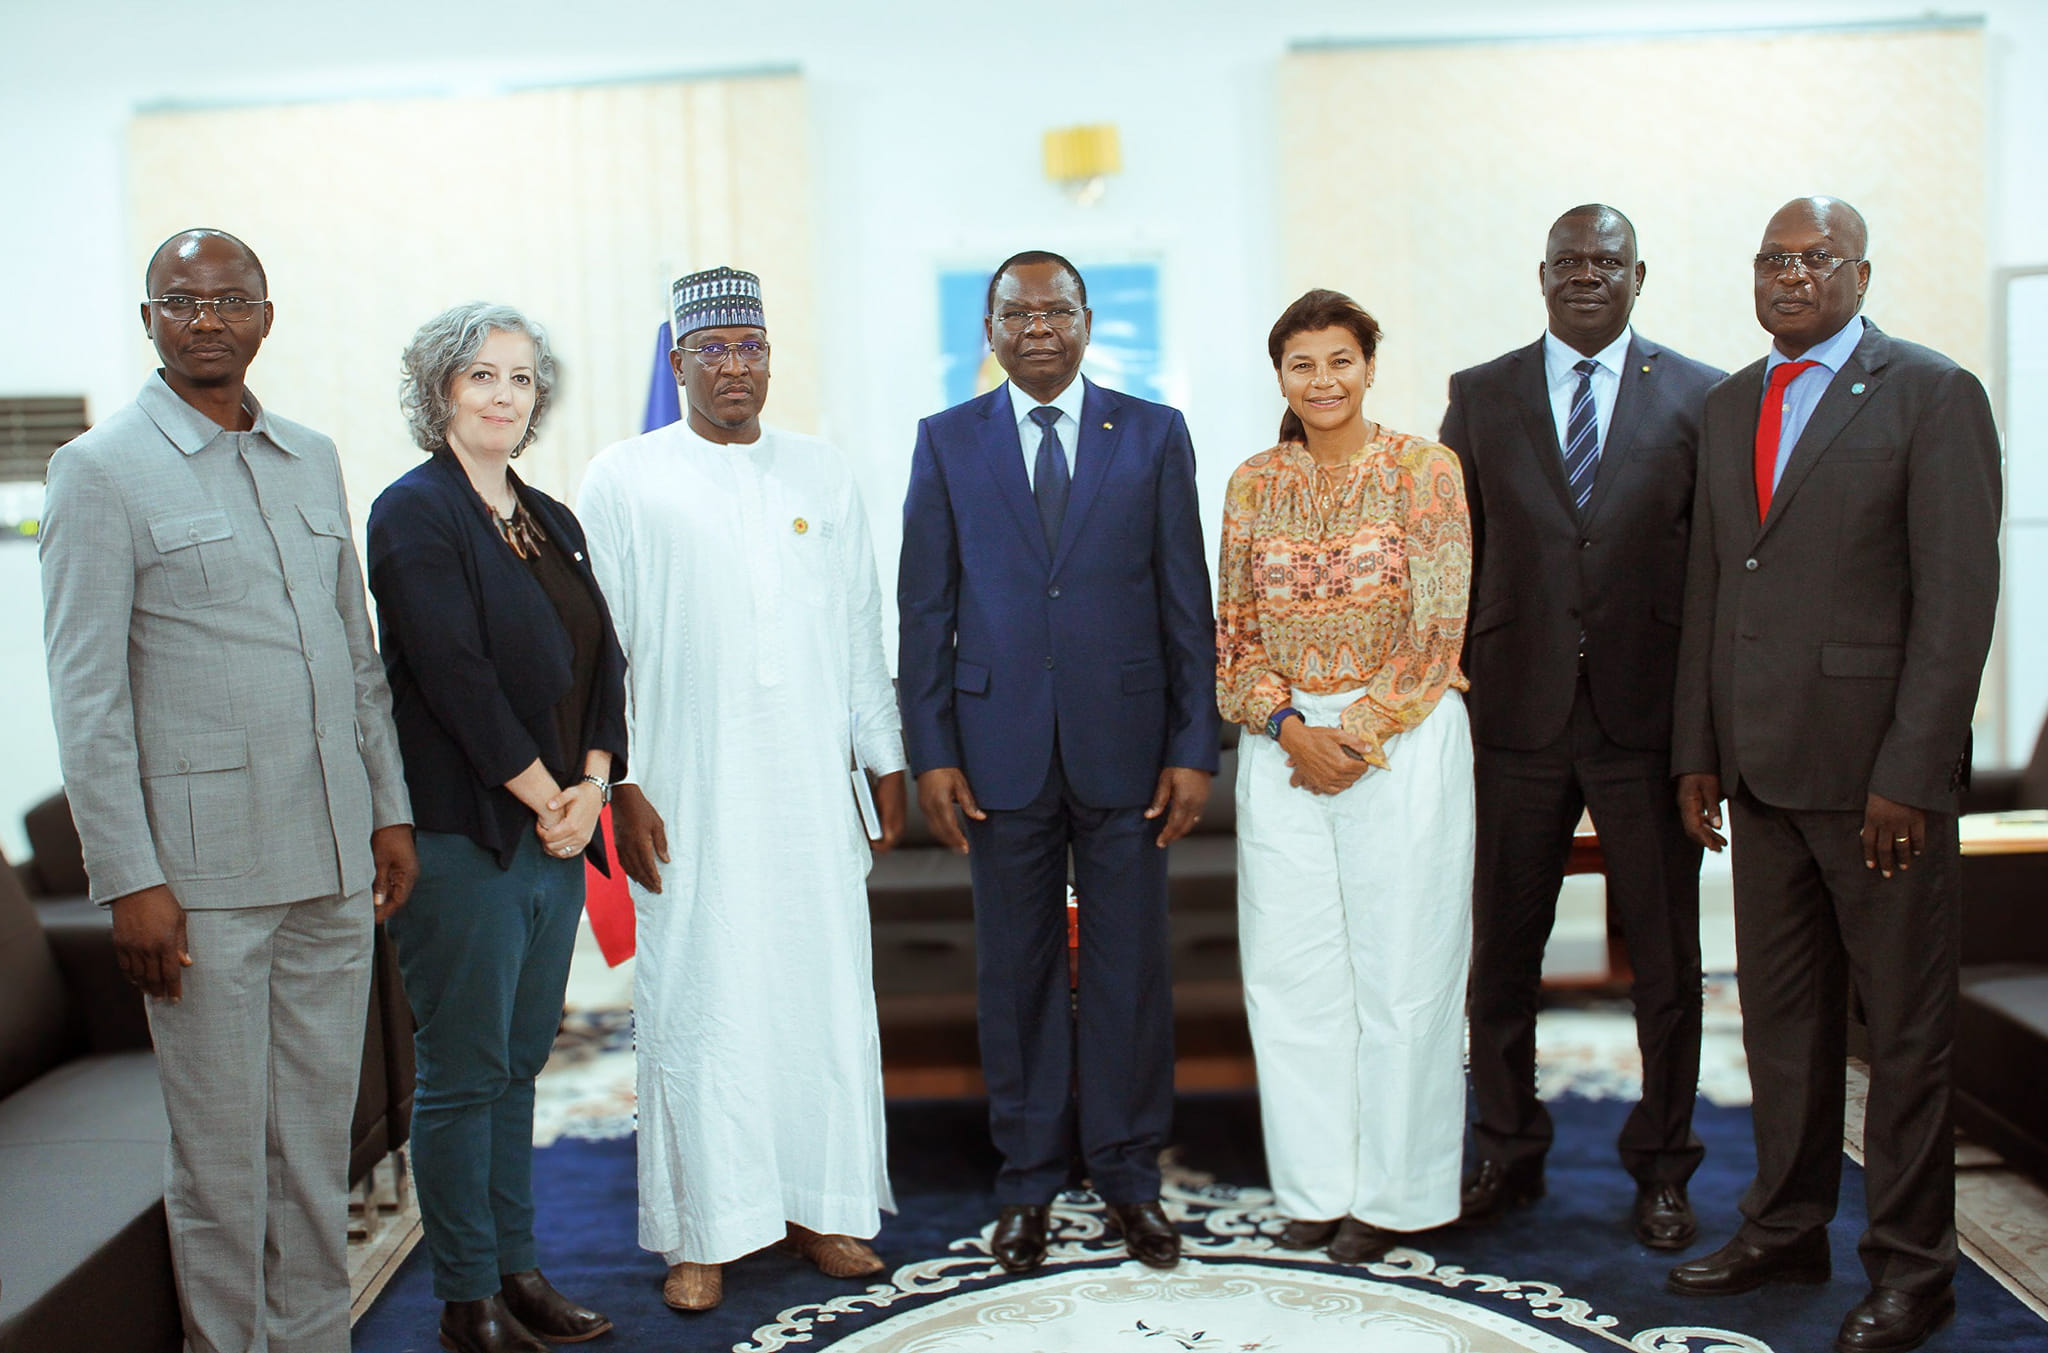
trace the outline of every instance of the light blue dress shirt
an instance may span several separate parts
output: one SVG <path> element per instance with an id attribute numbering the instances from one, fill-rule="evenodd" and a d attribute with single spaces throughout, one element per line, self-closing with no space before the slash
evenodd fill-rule
<path id="1" fill-rule="evenodd" d="M 1079 430 L 1079 420 L 1085 395 L 1085 379 L 1077 374 L 1064 390 L 1045 406 L 1041 405 L 1012 382 L 1006 382 L 1016 420 L 1027 479 L 1035 492 L 1035 464 L 1042 433 L 1038 424 L 1031 420 L 1030 414 L 1039 407 L 1054 407 L 1061 413 L 1054 425 L 1067 461 L 1070 482 L 1074 472 Z"/>
<path id="2" fill-rule="evenodd" d="M 1866 322 L 1859 313 L 1832 336 L 1806 351 L 1799 360 L 1812 360 L 1821 365 L 1802 372 L 1789 383 L 1785 393 L 1778 456 L 1772 479 L 1774 491 L 1805 428 L 1829 384 L 1854 352 L 1863 335 Z M 1786 358 L 1773 343 L 1766 359 L 1765 376 L 1766 390 L 1771 373 L 1779 366 L 1794 359 Z"/>
<path id="3" fill-rule="evenodd" d="M 1568 425 L 1570 408 L 1577 389 L 1578 375 L 1573 366 L 1586 357 L 1547 330 L 1543 337 L 1545 370 L 1558 446 L 1564 449 L 1569 443 Z M 1632 326 L 1625 326 L 1620 335 L 1591 359 L 1598 364 L 1590 376 L 1595 409 L 1598 444 L 1604 450 L 1617 400 L 1620 380 L 1632 334 Z"/>

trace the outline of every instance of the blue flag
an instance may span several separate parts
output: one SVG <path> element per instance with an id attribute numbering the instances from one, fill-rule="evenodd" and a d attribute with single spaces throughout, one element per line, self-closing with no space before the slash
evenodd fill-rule
<path id="1" fill-rule="evenodd" d="M 679 389 L 670 362 L 669 354 L 673 346 L 670 324 L 665 320 L 659 327 L 654 363 L 643 421 L 643 433 L 680 421 Z"/>

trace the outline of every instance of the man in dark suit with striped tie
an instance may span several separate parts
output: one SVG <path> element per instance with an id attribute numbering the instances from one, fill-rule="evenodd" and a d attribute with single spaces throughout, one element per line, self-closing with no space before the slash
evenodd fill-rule
<path id="1" fill-rule="evenodd" d="M 1691 1128 L 1702 1026 L 1697 847 L 1682 832 L 1670 789 L 1669 742 L 1699 421 L 1706 392 L 1723 374 L 1633 333 L 1629 317 L 1646 275 L 1630 221 L 1611 207 L 1590 204 L 1569 210 L 1552 225 L 1538 276 L 1550 322 L 1539 341 L 1453 376 L 1441 439 L 1463 462 L 1476 557 L 1466 663 L 1475 746 L 1477 849 L 1469 1010 L 1478 1158 L 1466 1182 L 1462 1220 L 1475 1226 L 1542 1195 L 1552 1125 L 1534 1090 L 1535 1023 L 1542 963 L 1576 821 L 1589 806 L 1602 842 L 1610 900 L 1628 936 L 1643 1091 L 1620 1136 L 1620 1158 L 1638 1185 L 1632 1220 L 1635 1238 L 1652 1248 L 1681 1249 L 1697 1231 L 1685 1187 L 1703 1152 Z"/>

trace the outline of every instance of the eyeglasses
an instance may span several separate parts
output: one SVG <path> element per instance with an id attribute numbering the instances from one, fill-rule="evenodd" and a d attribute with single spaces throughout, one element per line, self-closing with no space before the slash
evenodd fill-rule
<path id="1" fill-rule="evenodd" d="M 1004 331 L 1011 333 L 1021 333 L 1030 328 L 1034 321 L 1043 321 L 1047 328 L 1057 332 L 1064 332 L 1072 327 L 1083 311 L 1076 308 L 1061 308 L 1038 311 L 1010 310 L 990 316 Z"/>
<path id="2" fill-rule="evenodd" d="M 1864 262 L 1864 258 L 1846 258 L 1834 255 L 1822 249 L 1811 249 L 1800 253 L 1784 252 L 1763 253 L 1755 256 L 1754 264 L 1757 274 L 1762 277 L 1776 276 L 1796 267 L 1816 279 L 1825 279 L 1843 264 Z"/>
<path id="3" fill-rule="evenodd" d="M 218 320 L 227 323 L 243 322 L 253 317 L 267 301 L 234 296 L 203 298 L 174 294 L 165 296 L 147 298 L 149 304 L 155 305 L 166 319 L 180 323 L 189 323 L 196 320 L 201 310 L 210 307 Z"/>
<path id="4" fill-rule="evenodd" d="M 744 366 L 760 366 L 769 358 L 769 344 L 763 340 L 746 339 L 735 343 L 709 343 L 699 346 L 677 345 L 678 350 L 695 356 L 703 366 L 714 369 L 722 365 L 729 356 L 737 356 Z"/>

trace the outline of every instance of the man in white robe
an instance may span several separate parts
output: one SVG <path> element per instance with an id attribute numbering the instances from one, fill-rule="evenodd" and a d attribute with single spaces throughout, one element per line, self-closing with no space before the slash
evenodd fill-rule
<path id="1" fill-rule="evenodd" d="M 616 785 L 613 810 L 619 856 L 633 883 L 638 941 L 635 992 L 638 1097 L 639 1243 L 668 1262 L 663 1298 L 676 1309 L 706 1310 L 721 1299 L 721 1264 L 778 1241 L 836 1277 L 866 1276 L 884 1267 L 867 1244 L 894 1203 L 886 1177 L 880 1056 L 864 878 L 872 856 L 901 834 L 906 799 L 899 715 L 883 652 L 876 567 L 861 499 L 842 455 L 826 442 L 761 424 L 770 373 L 758 279 L 725 267 L 679 279 L 672 292 L 675 372 L 685 400 L 684 420 L 605 449 L 590 464 L 577 505 L 628 662 L 628 709 L 637 783 Z M 880 837 L 871 844 L 849 774 L 857 758 L 872 774 Z"/>

